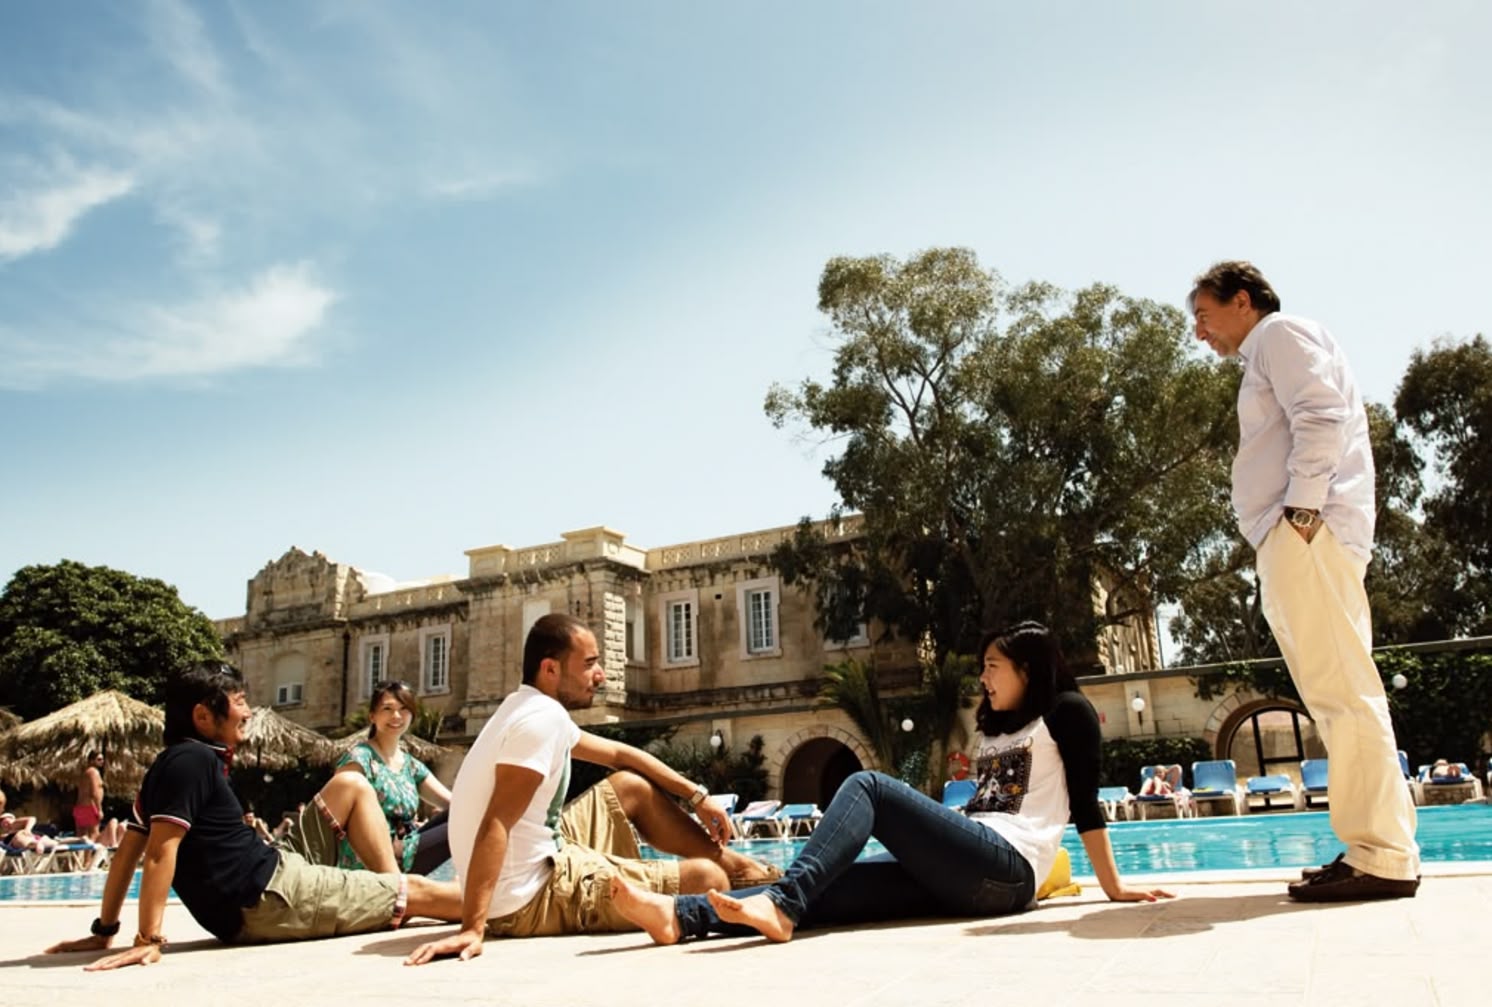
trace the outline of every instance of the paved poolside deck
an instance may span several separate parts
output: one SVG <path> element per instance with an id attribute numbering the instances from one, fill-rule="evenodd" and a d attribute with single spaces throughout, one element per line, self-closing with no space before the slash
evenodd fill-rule
<path id="1" fill-rule="evenodd" d="M 1089 885 L 1080 897 L 1056 900 L 1029 914 L 1001 919 L 890 925 L 804 934 L 785 947 L 749 939 L 716 940 L 655 949 L 639 934 L 487 942 L 485 955 L 470 963 L 442 962 L 414 970 L 401 966 L 402 956 L 443 926 L 274 947 L 220 947 L 196 927 L 179 904 L 168 908 L 165 930 L 174 942 L 160 965 L 94 975 L 80 970 L 95 955 L 44 956 L 36 952 L 55 940 L 84 935 L 94 906 L 0 904 L 0 987 L 10 1003 L 55 1004 L 104 1001 L 114 1005 L 289 1005 L 329 1003 L 350 1006 L 471 1003 L 567 1007 L 684 1004 L 938 1005 L 966 1004 L 1119 1007 L 1157 1003 L 1227 1005 L 1362 1005 L 1480 1007 L 1492 1001 L 1492 966 L 1486 950 L 1492 891 L 1492 864 L 1429 865 L 1417 899 L 1315 907 L 1292 904 L 1282 890 L 1286 874 L 1252 875 L 1248 881 L 1173 884 L 1177 900 L 1150 905 L 1113 905 Z"/>

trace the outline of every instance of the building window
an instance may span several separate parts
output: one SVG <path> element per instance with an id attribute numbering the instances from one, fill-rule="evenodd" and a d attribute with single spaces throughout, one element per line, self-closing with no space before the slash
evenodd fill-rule
<path id="1" fill-rule="evenodd" d="M 665 594 L 659 598 L 660 621 L 663 629 L 663 658 L 666 665 L 676 666 L 699 664 L 698 633 L 698 592 L 693 590 Z"/>
<path id="2" fill-rule="evenodd" d="M 635 664 L 647 664 L 646 640 L 646 629 L 643 606 L 640 598 L 628 597 L 625 603 L 625 645 L 627 662 Z"/>
<path id="3" fill-rule="evenodd" d="M 421 674 L 422 693 L 444 693 L 450 691 L 449 663 L 451 642 L 449 626 L 421 629 L 420 634 L 422 659 Z"/>
<path id="4" fill-rule="evenodd" d="M 529 632 L 537 621 L 544 616 L 550 614 L 551 608 L 549 599 L 530 599 L 523 602 L 523 620 L 522 641 L 526 643 Z"/>
<path id="5" fill-rule="evenodd" d="M 769 589 L 757 589 L 746 593 L 748 617 L 748 652 L 759 653 L 774 649 L 776 644 L 773 614 L 773 592 Z"/>
<path id="6" fill-rule="evenodd" d="M 746 582 L 737 586 L 738 611 L 741 618 L 741 644 L 744 656 L 773 656 L 781 654 L 778 623 L 780 587 L 777 577 Z"/>
<path id="7" fill-rule="evenodd" d="M 694 617 L 692 601 L 676 601 L 668 605 L 668 634 L 669 646 L 668 659 L 672 664 L 693 658 L 695 653 L 694 636 Z"/>
<path id="8" fill-rule="evenodd" d="M 378 636 L 364 637 L 361 642 L 360 652 L 361 658 L 361 697 L 365 699 L 370 698 L 374 687 L 387 679 L 389 640 L 387 633 Z"/>
<path id="9" fill-rule="evenodd" d="M 303 700 L 303 683 L 297 682 L 293 683 L 284 683 L 277 686 L 275 702 L 275 706 L 299 705 Z"/>

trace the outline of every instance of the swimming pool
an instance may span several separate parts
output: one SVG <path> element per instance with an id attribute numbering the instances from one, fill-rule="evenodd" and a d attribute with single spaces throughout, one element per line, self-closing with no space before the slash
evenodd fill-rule
<path id="1" fill-rule="evenodd" d="M 1112 824 L 1109 831 L 1119 870 L 1124 875 L 1301 867 L 1326 863 L 1341 851 L 1325 812 L 1313 812 Z M 1492 805 L 1462 805 L 1419 808 L 1417 838 L 1426 862 L 1492 861 Z M 104 873 L 0 877 L 0 901 L 92 901 L 102 896 Z M 751 855 L 785 868 L 806 840 L 757 839 L 742 845 Z M 1090 875 L 1093 871 L 1075 831 L 1069 825 L 1063 841 L 1071 856 L 1073 874 Z M 454 877 L 449 863 L 431 875 L 442 880 Z M 137 897 L 138 872 L 128 894 Z M 865 854 L 882 852 L 878 844 L 871 843 Z"/>

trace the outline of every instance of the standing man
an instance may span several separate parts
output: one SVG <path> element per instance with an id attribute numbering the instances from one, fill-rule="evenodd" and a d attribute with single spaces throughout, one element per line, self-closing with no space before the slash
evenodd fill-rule
<path id="1" fill-rule="evenodd" d="M 587 708 L 605 677 L 595 637 L 578 618 L 557 612 L 538 619 L 524 643 L 522 685 L 495 710 L 465 758 L 452 790 L 448 832 L 452 857 L 463 889 L 462 929 L 454 935 L 419 946 L 405 963 L 419 965 L 448 954 L 465 960 L 481 953 L 485 936 L 520 937 L 638 930 L 612 903 L 611 878 L 623 877 L 634 887 L 664 895 L 697 894 L 752 880 L 770 880 L 780 875 L 723 846 L 730 833 L 728 817 L 707 792 L 644 751 L 578 729 L 566 711 Z M 572 758 L 620 769 L 563 809 Z M 655 847 L 685 860 L 640 860 L 632 825 Z M 689 818 L 673 798 L 684 801 L 700 823 Z"/>
<path id="2" fill-rule="evenodd" d="M 1288 890 L 1294 900 L 1318 902 L 1411 897 L 1417 892 L 1419 864 L 1414 806 L 1402 777 L 1382 679 L 1372 659 L 1370 611 L 1363 580 L 1372 549 L 1375 517 L 1374 468 L 1364 405 L 1343 352 L 1328 330 L 1312 320 L 1280 314 L 1280 299 L 1256 267 L 1245 261 L 1220 262 L 1198 277 L 1189 298 L 1198 334 L 1221 356 L 1239 355 L 1245 364 L 1238 404 L 1240 443 L 1233 467 L 1233 503 L 1242 533 L 1255 548 L 1264 612 L 1300 695 L 1316 723 L 1329 755 L 1330 824 L 1348 851 L 1322 869 L 1308 869 Z"/>
<path id="3" fill-rule="evenodd" d="M 85 766 L 77 781 L 75 804 L 72 810 L 76 834 L 94 842 L 98 840 L 102 819 L 102 802 L 104 795 L 104 787 L 101 773 L 105 763 L 103 755 L 97 751 L 89 751 Z"/>

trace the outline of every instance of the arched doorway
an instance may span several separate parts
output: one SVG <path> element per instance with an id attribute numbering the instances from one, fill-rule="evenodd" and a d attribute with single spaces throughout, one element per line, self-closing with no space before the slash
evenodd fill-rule
<path id="1" fill-rule="evenodd" d="M 1234 760 L 1239 778 L 1264 775 L 1286 775 L 1299 783 L 1299 763 L 1304 759 L 1324 758 L 1327 750 L 1306 710 L 1276 701 L 1269 701 L 1236 711 L 1219 735 L 1219 757 Z"/>
<path id="2" fill-rule="evenodd" d="M 808 740 L 792 752 L 784 765 L 782 779 L 782 794 L 784 803 L 815 803 L 821 808 L 826 806 L 847 777 L 863 768 L 860 760 L 851 749 L 841 742 L 831 737 L 817 737 Z"/>

